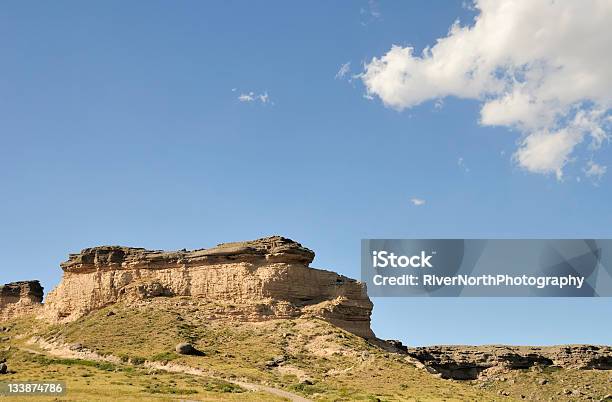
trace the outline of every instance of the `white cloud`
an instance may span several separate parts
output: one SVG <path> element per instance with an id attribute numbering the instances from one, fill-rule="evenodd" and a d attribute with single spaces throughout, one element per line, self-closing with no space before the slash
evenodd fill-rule
<path id="1" fill-rule="evenodd" d="M 382 12 L 381 14 L 378 1 L 374 0 L 368 0 L 367 4 L 367 8 L 363 7 L 359 10 L 361 15 L 367 17 L 367 20 L 362 21 L 360 25 L 365 26 L 374 21 L 378 21 L 382 19 Z"/>
<path id="2" fill-rule="evenodd" d="M 242 93 L 238 96 L 238 100 L 241 102 L 251 102 L 258 101 L 262 103 L 263 104 L 271 103 L 272 105 L 275 103 L 271 102 L 271 101 L 269 96 L 267 92 L 265 92 L 261 94 L 257 94 L 251 91 L 251 92 L 246 93 Z M 232 92 L 235 92 L 235 89 L 232 89 Z"/>
<path id="3" fill-rule="evenodd" d="M 582 141 L 583 133 L 563 128 L 559 130 L 551 132 L 547 130 L 539 132 L 533 132 L 526 136 L 522 141 L 519 148 L 513 156 L 514 160 L 521 166 L 532 172 L 545 174 L 554 172 L 559 180 L 562 179 L 562 169 L 568 161 L 571 153 L 575 146 Z"/>
<path id="4" fill-rule="evenodd" d="M 269 96 L 267 92 L 264 92 L 264 94 L 260 94 L 258 97 L 259 100 L 264 104 L 269 102 Z"/>
<path id="5" fill-rule="evenodd" d="M 411 198 L 410 201 L 414 206 L 421 206 L 425 204 L 427 202 L 423 199 L 417 198 Z"/>
<path id="6" fill-rule="evenodd" d="M 238 96 L 238 100 L 242 102 L 251 102 L 255 100 L 255 94 L 252 92 L 248 93 L 244 93 Z"/>
<path id="7" fill-rule="evenodd" d="M 587 164 L 588 168 L 585 168 L 585 175 L 591 179 L 600 180 L 607 171 L 607 166 L 600 165 L 591 161 L 590 160 Z"/>
<path id="8" fill-rule="evenodd" d="M 368 0 L 368 8 L 370 16 L 374 18 L 375 19 L 379 19 L 383 16 L 382 15 L 380 11 L 378 2 L 375 0 Z"/>
<path id="9" fill-rule="evenodd" d="M 343 79 L 350 71 L 350 60 L 349 62 L 342 64 L 335 76 L 335 79 Z"/>
<path id="10" fill-rule="evenodd" d="M 467 173 L 471 172 L 470 171 L 470 170 L 467 166 L 463 157 L 459 157 L 457 161 L 457 165 L 463 170 Z"/>
<path id="11" fill-rule="evenodd" d="M 475 10 L 474 3 L 470 1 L 464 0 L 461 5 L 462 7 L 463 8 L 467 10 L 473 11 Z"/>
<path id="12" fill-rule="evenodd" d="M 367 63 L 361 77 L 369 96 L 378 96 L 386 106 L 400 110 L 412 107 L 426 101 L 452 96 L 482 101 L 480 124 L 485 125 L 499 125 L 519 130 L 523 134 L 513 158 L 522 168 L 535 173 L 554 174 L 561 180 L 564 168 L 575 156 L 577 146 L 587 142 L 592 152 L 610 137 L 612 96 L 612 2 L 605 0 L 508 1 L 478 0 L 473 5 L 479 13 L 472 25 L 462 27 L 458 21 L 452 25 L 447 36 L 439 39 L 432 47 L 425 48 L 419 56 L 412 47 L 392 46 L 387 53 Z"/>

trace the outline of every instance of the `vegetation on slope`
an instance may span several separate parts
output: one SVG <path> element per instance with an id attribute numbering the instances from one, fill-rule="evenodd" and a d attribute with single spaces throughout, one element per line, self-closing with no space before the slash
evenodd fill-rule
<path id="1" fill-rule="evenodd" d="M 266 384 L 320 401 L 393 401 L 397 400 L 426 401 L 484 401 L 521 399 L 544 400 L 573 400 L 582 396 L 592 395 L 599 398 L 609 392 L 611 380 L 609 372 L 595 371 L 548 370 L 544 374 L 528 370 L 507 373 L 501 381 L 460 381 L 444 380 L 415 367 L 404 355 L 390 353 L 363 339 L 318 319 L 271 320 L 262 322 L 246 322 L 228 319 L 210 319 L 210 313 L 216 309 L 227 311 L 231 306 L 204 305 L 187 298 L 156 298 L 136 308 L 126 308 L 119 304 L 107 307 L 72 323 L 47 326 L 31 319 L 11 322 L 10 339 L 0 346 L 12 345 L 8 355 L 11 370 L 10 379 L 62 379 L 68 381 L 70 392 L 68 396 L 74 400 L 133 399 L 246 400 L 273 400 L 272 395 L 249 392 L 220 378 Z M 35 335 L 52 342 L 78 346 L 105 356 L 117 356 L 117 363 L 78 361 L 28 353 L 26 341 Z M 194 367 L 210 375 L 202 377 L 150 369 L 150 364 Z M 178 355 L 174 349 L 178 342 L 188 342 L 204 353 L 203 357 Z M 543 375 L 547 380 L 545 385 L 538 384 Z"/>

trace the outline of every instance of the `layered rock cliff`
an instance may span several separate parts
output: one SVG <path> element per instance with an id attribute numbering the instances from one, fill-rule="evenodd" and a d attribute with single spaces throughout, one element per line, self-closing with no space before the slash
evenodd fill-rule
<path id="1" fill-rule="evenodd" d="M 42 308 L 43 292 L 43 288 L 38 281 L 22 281 L 7 284 L 0 286 L 0 319 L 2 321 L 21 316 L 29 313 L 36 312 Z"/>
<path id="2" fill-rule="evenodd" d="M 314 253 L 297 242 L 277 236 L 252 241 L 221 244 L 214 248 L 190 251 L 184 250 L 168 252 L 116 246 L 107 246 L 84 249 L 80 253 L 70 255 L 68 261 L 61 264 L 64 274 L 60 285 L 48 295 L 44 315 L 52 321 L 72 321 L 92 311 L 117 302 L 138 303 L 159 297 L 176 297 L 187 296 L 214 305 L 231 316 L 247 320 L 258 320 L 307 316 L 319 317 L 349 331 L 364 337 L 374 337 L 370 327 L 372 304 L 367 295 L 364 284 L 332 272 L 308 267 L 314 257 Z"/>
<path id="3" fill-rule="evenodd" d="M 257 321 L 277 318 L 318 317 L 393 351 L 407 354 L 406 358 L 411 359 L 444 378 L 461 379 L 485 378 L 501 371 L 537 367 L 556 366 L 566 368 L 612 370 L 612 348 L 608 346 L 576 345 L 545 347 L 481 346 L 436 346 L 406 349 L 398 340 L 385 342 L 374 338 L 370 325 L 372 306 L 363 283 L 332 272 L 308 267 L 314 258 L 314 252 L 289 239 L 275 236 L 252 241 L 221 244 L 214 248 L 189 251 L 183 250 L 168 252 L 116 246 L 104 246 L 85 249 L 69 257 L 61 266 L 64 272 L 61 284 L 47 296 L 46 304 L 42 306 L 43 290 L 38 281 L 18 282 L 0 286 L 0 321 L 31 313 L 53 322 L 75 321 L 91 312 L 116 303 L 123 303 L 129 307 L 137 308 L 148 304 L 163 308 L 170 306 L 182 306 L 203 321 L 214 319 Z"/>
<path id="4" fill-rule="evenodd" d="M 435 346 L 406 349 L 407 353 L 425 365 L 430 371 L 440 374 L 443 378 L 463 380 L 472 380 L 505 371 L 517 369 L 523 369 L 552 366 L 570 369 L 585 369 L 612 370 L 612 347 L 608 346 L 584 345 L 567 345 L 540 347 L 492 345 L 490 346 Z"/>

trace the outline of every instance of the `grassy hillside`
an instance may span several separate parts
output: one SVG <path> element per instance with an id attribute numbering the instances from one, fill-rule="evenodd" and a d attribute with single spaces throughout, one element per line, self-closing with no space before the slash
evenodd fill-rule
<path id="1" fill-rule="evenodd" d="M 117 305 L 103 309 L 70 324 L 47 326 L 31 319 L 0 325 L 11 328 L 0 342 L 0 351 L 12 346 L 4 352 L 13 373 L 2 377 L 0 381 L 11 379 L 61 379 L 67 381 L 69 392 L 63 400 L 145 399 L 150 400 L 273 400 L 282 398 L 263 392 L 252 392 L 228 381 L 240 380 L 258 384 L 264 384 L 312 399 L 325 401 L 380 400 L 446 401 L 505 400 L 537 397 L 541 400 L 575 400 L 580 394 L 566 395 L 565 391 L 587 392 L 593 396 L 604 395 L 612 383 L 609 373 L 593 371 L 554 371 L 539 373 L 524 371 L 509 373 L 503 381 L 487 382 L 461 382 L 440 379 L 416 367 L 402 355 L 387 352 L 324 321 L 313 319 L 277 320 L 254 323 L 234 321 L 230 319 L 208 319 L 203 307 L 188 299 L 166 299 L 158 298 L 136 309 Z M 58 344 L 66 344 L 96 352 L 114 362 L 101 362 L 53 357 L 49 352 L 27 342 L 34 334 Z M 182 341 L 191 342 L 204 356 L 182 356 L 174 352 L 175 345 Z M 203 375 L 169 373 L 158 369 L 164 367 L 188 367 L 198 368 Z M 538 384 L 544 374 L 549 382 L 544 387 Z"/>

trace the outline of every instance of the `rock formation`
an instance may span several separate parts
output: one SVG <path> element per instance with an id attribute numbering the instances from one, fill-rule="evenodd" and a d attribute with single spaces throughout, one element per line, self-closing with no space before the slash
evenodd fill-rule
<path id="1" fill-rule="evenodd" d="M 61 322 L 75 320 L 92 311 L 117 302 L 136 303 L 159 297 L 189 296 L 200 301 L 232 306 L 231 314 L 245 320 L 257 320 L 306 316 L 319 317 L 349 331 L 364 337 L 374 337 L 370 327 L 371 302 L 367 295 L 364 284 L 332 272 L 308 267 L 314 257 L 314 252 L 289 239 L 276 236 L 252 241 L 221 244 L 214 248 L 190 251 L 184 250 L 168 252 L 116 246 L 106 246 L 84 249 L 79 253 L 70 255 L 68 261 L 61 264 L 64 274 L 60 285 L 48 295 L 44 314 L 49 320 Z"/>
<path id="2" fill-rule="evenodd" d="M 43 293 L 43 288 L 38 281 L 23 281 L 21 282 L 14 282 L 0 286 L 0 320 L 4 321 L 19 316 L 37 311 L 42 307 Z"/>
<path id="3" fill-rule="evenodd" d="M 432 372 L 439 373 L 443 378 L 463 380 L 471 380 L 501 371 L 517 369 L 525 369 L 537 366 L 541 367 L 552 366 L 575 369 L 595 369 L 608 370 L 612 369 L 612 347 L 606 346 L 582 345 L 565 345 L 561 346 L 538 347 L 488 346 L 439 346 L 412 348 L 407 349 L 407 354 L 416 359 Z"/>
<path id="4" fill-rule="evenodd" d="M 308 267 L 314 258 L 314 252 L 289 239 L 276 236 L 251 241 L 221 244 L 213 248 L 190 251 L 184 250 L 168 252 L 116 246 L 106 246 L 84 249 L 60 265 L 64 272 L 61 284 L 48 295 L 46 305 L 42 306 L 43 290 L 38 281 L 18 282 L 0 286 L 0 322 L 29 312 L 53 322 L 73 321 L 91 312 L 116 303 L 123 303 L 136 309 L 144 304 L 168 302 L 201 312 L 201 319 L 233 319 L 256 321 L 278 318 L 317 317 L 365 338 L 387 350 L 403 354 L 416 364 L 445 378 L 466 380 L 489 377 L 501 371 L 549 366 L 578 369 L 612 370 L 612 346 L 575 345 L 542 347 L 483 346 L 440 346 L 407 348 L 399 341 L 383 341 L 375 338 L 370 328 L 371 302 L 366 293 L 365 284 L 332 272 Z M 189 353 L 188 345 L 178 345 L 176 351 Z M 114 315 L 114 311 L 107 311 L 106 316 Z"/>

